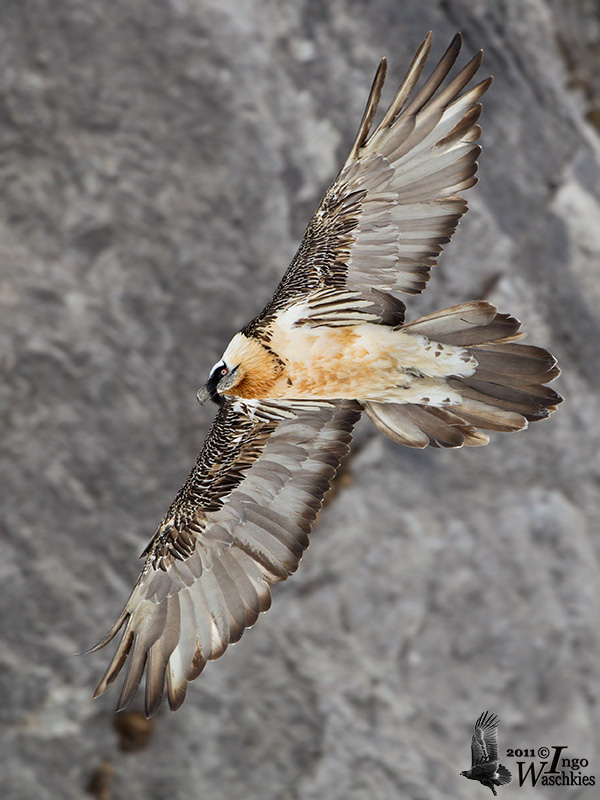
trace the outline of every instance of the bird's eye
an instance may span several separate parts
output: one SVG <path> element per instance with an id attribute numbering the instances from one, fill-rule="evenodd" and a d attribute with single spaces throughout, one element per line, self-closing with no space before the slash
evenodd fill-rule
<path id="1" fill-rule="evenodd" d="M 228 368 L 224 366 L 220 369 L 219 373 L 222 377 L 228 374 Z"/>

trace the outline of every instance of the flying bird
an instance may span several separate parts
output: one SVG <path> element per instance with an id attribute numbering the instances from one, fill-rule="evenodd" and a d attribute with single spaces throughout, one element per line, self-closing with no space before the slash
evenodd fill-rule
<path id="1" fill-rule="evenodd" d="M 507 785 L 513 780 L 510 771 L 499 762 L 498 739 L 499 717 L 486 710 L 476 721 L 471 743 L 472 766 L 470 770 L 461 772 L 461 775 L 469 779 L 478 781 L 483 785 L 490 788 L 494 796 L 497 796 L 496 786 Z"/>
<path id="2" fill-rule="evenodd" d="M 105 646 L 124 627 L 118 648 L 94 695 L 102 695 L 128 662 L 118 708 L 128 705 L 146 672 L 145 704 L 148 715 L 155 713 L 166 691 L 172 710 L 183 704 L 188 683 L 199 675 L 208 660 L 217 659 L 271 604 L 271 586 L 294 573 L 308 543 L 308 535 L 341 460 L 348 452 L 354 426 L 363 410 L 382 432 L 400 444 L 418 448 L 486 445 L 489 431 L 515 431 L 549 415 L 562 398 L 546 384 L 560 374 L 554 357 L 542 348 L 516 343 L 523 335 L 519 321 L 485 301 L 469 301 L 408 322 L 404 304 L 397 294 L 414 295 L 423 291 L 444 244 L 448 243 L 467 205 L 460 193 L 476 184 L 480 101 L 492 78 L 467 88 L 481 65 L 481 52 L 446 82 L 462 45 L 459 33 L 421 87 L 417 86 L 431 47 L 431 33 L 420 46 L 403 81 L 377 126 L 373 126 L 386 72 L 386 59 L 379 65 L 351 153 L 314 214 L 295 257 L 265 309 L 234 336 L 197 397 L 218 403 L 217 415 L 192 472 L 159 525 L 146 550 L 143 570 L 121 615 L 95 650 Z"/>

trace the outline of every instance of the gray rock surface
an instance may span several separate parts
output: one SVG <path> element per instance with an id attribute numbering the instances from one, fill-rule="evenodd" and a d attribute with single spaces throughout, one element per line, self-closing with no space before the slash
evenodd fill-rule
<path id="1" fill-rule="evenodd" d="M 484 708 L 501 714 L 501 747 L 567 746 L 599 777 L 600 612 L 599 520 L 600 152 L 597 125 L 600 25 L 597 6 L 580 0 L 341 0 L 282 3 L 266 0 L 134 0 L 94 3 L 83 0 L 6 0 L 0 6 L 0 359 L 2 512 L 0 694 L 0 794 L 10 800 L 83 798 L 376 800 L 492 797 L 458 773 L 469 766 L 471 725 Z M 139 569 L 138 555 L 186 475 L 208 427 L 213 411 L 196 406 L 195 391 L 233 332 L 261 308 L 294 252 L 308 218 L 351 145 L 377 61 L 385 53 L 391 62 L 388 99 L 427 29 L 433 29 L 435 57 L 460 27 L 467 54 L 485 48 L 485 70 L 497 78 L 485 102 L 481 184 L 469 193 L 471 208 L 423 297 L 410 305 L 412 315 L 483 294 L 526 321 L 531 341 L 551 348 L 565 370 L 558 386 L 568 400 L 553 419 L 474 451 L 416 452 L 396 447 L 367 424 L 359 426 L 357 444 L 296 577 L 276 590 L 273 609 L 196 682 L 178 714 L 159 713 L 147 746 L 124 752 L 113 726 L 114 692 L 94 703 L 90 696 L 109 654 L 73 657 L 100 638 L 123 605 Z M 518 789 L 520 798 L 597 798 L 597 789 L 533 788 Z"/>

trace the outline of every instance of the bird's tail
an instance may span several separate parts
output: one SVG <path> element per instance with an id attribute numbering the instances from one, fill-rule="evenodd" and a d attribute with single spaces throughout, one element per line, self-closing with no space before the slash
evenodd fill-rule
<path id="1" fill-rule="evenodd" d="M 482 430 L 515 431 L 527 427 L 528 422 L 543 419 L 553 412 L 562 399 L 558 393 L 546 385 L 560 374 L 555 358 L 542 348 L 517 343 L 524 335 L 519 321 L 510 315 L 498 313 L 496 306 L 484 301 L 473 301 L 448 308 L 404 325 L 401 330 L 416 335 L 422 335 L 435 342 L 463 347 L 476 359 L 477 367 L 470 377 L 452 376 L 445 379 L 446 384 L 461 400 L 442 407 L 422 404 L 407 404 L 364 402 L 365 411 L 379 429 L 395 441 L 412 447 L 425 448 L 428 444 L 444 447 L 476 446 L 488 444 L 489 438 Z"/>
<path id="2" fill-rule="evenodd" d="M 506 785 L 510 783 L 512 779 L 512 774 L 504 765 L 500 764 L 497 769 L 497 776 L 498 785 Z"/>

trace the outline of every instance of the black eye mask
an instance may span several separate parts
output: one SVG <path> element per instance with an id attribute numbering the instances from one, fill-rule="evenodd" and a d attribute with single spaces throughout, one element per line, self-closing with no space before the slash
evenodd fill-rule
<path id="1" fill-rule="evenodd" d="M 206 384 L 206 388 L 209 393 L 211 400 L 215 402 L 219 405 L 222 405 L 223 400 L 221 396 L 217 393 L 217 386 L 222 376 L 220 374 L 220 370 L 216 370 L 209 378 Z"/>

